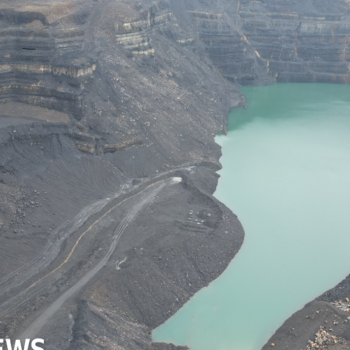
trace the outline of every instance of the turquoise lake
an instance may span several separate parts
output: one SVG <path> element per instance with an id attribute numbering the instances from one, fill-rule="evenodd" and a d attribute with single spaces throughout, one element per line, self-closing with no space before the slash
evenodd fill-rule
<path id="1" fill-rule="evenodd" d="M 223 151 L 221 176 L 215 196 L 237 214 L 245 230 L 245 240 L 241 249 L 222 276 L 200 291 L 181 309 L 163 325 L 153 332 L 154 340 L 189 346 L 191 350 L 259 350 L 282 323 L 292 314 L 316 297 L 337 284 L 350 272 L 350 85 L 309 84 L 277 84 L 273 86 L 241 88 L 247 99 L 247 109 L 232 109 L 229 118 L 228 136 L 219 135 L 216 139 Z"/>

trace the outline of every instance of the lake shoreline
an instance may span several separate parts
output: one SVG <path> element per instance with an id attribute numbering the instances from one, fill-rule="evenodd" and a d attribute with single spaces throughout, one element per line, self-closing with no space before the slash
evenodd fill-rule
<path id="1" fill-rule="evenodd" d="M 262 350 L 275 349 L 275 350 L 296 349 L 305 349 L 310 340 L 315 342 L 316 334 L 321 328 L 332 336 L 336 336 L 337 342 L 342 342 L 345 350 L 350 348 L 350 326 L 349 313 L 340 308 L 339 301 L 342 301 L 342 305 L 348 303 L 346 299 L 350 294 L 350 274 L 335 287 L 327 291 L 317 298 L 305 305 L 302 309 L 297 311 L 289 318 L 282 325 L 262 348 Z M 324 347 L 321 349 L 333 349 L 332 344 L 328 347 Z"/>
<path id="2" fill-rule="evenodd" d="M 243 225 L 246 235 L 244 247 L 222 276 L 196 295 L 182 310 L 163 326 L 156 340 L 189 345 L 192 350 L 215 348 L 223 349 L 229 346 L 236 348 L 261 349 L 266 341 L 295 310 L 299 310 L 311 299 L 341 280 L 348 273 L 346 260 L 340 258 L 327 264 L 329 269 L 323 273 L 321 282 L 317 281 L 318 271 L 326 269 L 322 262 L 331 258 L 327 227 L 339 218 L 342 224 L 332 226 L 335 230 L 340 229 L 337 241 L 343 236 L 347 226 L 343 223 L 344 211 L 340 210 L 338 215 L 324 215 L 333 210 L 317 198 L 327 198 L 331 204 L 345 199 L 337 185 L 331 193 L 322 191 L 335 179 L 347 182 L 347 168 L 328 159 L 337 159 L 348 153 L 347 144 L 348 123 L 343 120 L 343 114 L 348 112 L 343 103 L 347 101 L 348 87 L 317 84 L 313 87 L 297 84 L 281 84 L 267 87 L 247 88 L 248 110 L 236 109 L 230 120 L 228 136 L 219 136 L 216 142 L 223 147 L 221 179 L 214 196 L 237 214 Z M 304 338 L 313 339 L 304 323 L 300 322 L 305 330 L 298 343 L 302 344 Z M 295 268 L 301 256 L 306 257 L 301 271 Z M 273 347 L 284 342 L 280 339 L 273 339 L 268 346 Z M 277 218 L 284 214 L 281 205 L 287 211 L 286 222 Z M 329 120 L 329 108 L 339 117 Z M 307 207 L 299 210 L 302 197 Z M 266 199 L 272 207 L 265 211 Z M 318 241 L 312 255 L 308 253 Z M 305 96 L 305 89 L 307 97 L 302 101 L 300 94 Z M 286 335 L 283 326 L 280 334 Z M 295 224 L 289 229 L 291 219 Z M 322 171 L 316 182 L 315 176 Z M 296 99 L 299 103 L 292 108 Z M 327 100 L 329 90 L 332 96 Z M 262 264 L 256 265 L 257 258 Z M 306 347 L 307 343 L 295 350 Z M 221 329 L 227 328 L 229 334 Z M 256 285 L 261 286 L 257 292 Z"/>

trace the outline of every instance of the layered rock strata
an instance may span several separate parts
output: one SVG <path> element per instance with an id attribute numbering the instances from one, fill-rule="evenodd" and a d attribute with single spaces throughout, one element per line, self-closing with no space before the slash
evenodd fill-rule
<path id="1" fill-rule="evenodd" d="M 170 2 L 153 3 L 73 1 L 54 3 L 24 3 L 17 1 L 0 4 L 0 23 L 2 46 L 0 76 L 0 191 L 2 200 L 0 210 L 0 337 L 13 339 L 40 337 L 45 339 L 45 349 L 117 349 L 177 348 L 166 344 L 152 344 L 150 331 L 171 316 L 198 290 L 220 275 L 237 252 L 243 240 L 243 229 L 235 216 L 212 197 L 217 181 L 220 149 L 214 142 L 215 133 L 226 130 L 228 108 L 244 103 L 241 93 L 215 70 L 201 47 L 189 38 L 177 20 Z"/>
<path id="2" fill-rule="evenodd" d="M 349 52 L 348 45 L 349 19 L 348 15 L 349 3 L 344 0 L 340 0 L 329 3 L 324 1 L 282 1 L 246 0 L 228 1 L 207 1 L 191 2 L 184 11 L 190 14 L 198 30 L 198 38 L 203 42 L 206 51 L 214 64 L 226 78 L 242 85 L 258 85 L 276 82 L 308 82 L 349 83 Z"/>

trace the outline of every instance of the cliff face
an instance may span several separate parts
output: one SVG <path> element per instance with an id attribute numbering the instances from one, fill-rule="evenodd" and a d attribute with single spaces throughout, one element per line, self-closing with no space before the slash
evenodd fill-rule
<path id="1" fill-rule="evenodd" d="M 350 4 L 346 1 L 329 2 L 309 1 L 302 4 L 297 2 L 265 1 L 246 2 L 242 1 L 239 11 L 241 21 L 242 31 L 255 50 L 266 68 L 268 74 L 280 82 L 315 82 L 338 83 L 349 83 L 349 61 L 350 57 L 348 47 L 349 19 L 347 14 Z"/>
<path id="2" fill-rule="evenodd" d="M 323 1 L 286 1 L 240 0 L 238 1 L 201 1 L 189 12 L 197 26 L 200 40 L 204 43 L 206 51 L 213 62 L 224 76 L 230 80 L 243 85 L 254 85 L 267 84 L 273 82 L 312 82 L 349 83 L 349 56 L 348 43 L 349 21 L 348 14 L 349 2 L 341 0 L 329 2 Z"/>
<path id="3" fill-rule="evenodd" d="M 32 4 L 25 6 L 18 3 L 14 6 L 4 4 L 0 6 L 0 43 L 2 51 L 0 61 L 0 98 L 2 103 L 12 101 L 28 103 L 32 105 L 38 105 L 67 113 L 77 118 L 81 118 L 82 79 L 91 79 L 92 74 L 96 67 L 92 58 L 82 55 L 84 40 L 84 31 L 81 27 L 88 16 L 88 9 L 80 9 L 79 15 L 74 13 L 78 9 L 71 4 L 60 4 L 52 11 L 49 4 L 36 5 Z M 64 21 L 62 25 L 59 20 Z"/>

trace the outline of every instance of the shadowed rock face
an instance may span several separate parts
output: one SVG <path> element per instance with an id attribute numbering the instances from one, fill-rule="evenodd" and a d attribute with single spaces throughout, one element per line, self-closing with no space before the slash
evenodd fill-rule
<path id="1" fill-rule="evenodd" d="M 216 187 L 221 151 L 214 141 L 215 133 L 226 131 L 228 108 L 243 105 L 245 100 L 234 83 L 255 85 L 280 81 L 322 81 L 347 82 L 346 3 L 339 1 L 322 6 L 308 2 L 277 2 L 217 0 L 105 1 L 39 1 L 3 0 L 0 5 L 0 272 L 0 338 L 16 339 L 40 323 L 34 334 L 45 339 L 47 349 L 182 349 L 169 344 L 151 344 L 150 331 L 170 317 L 195 293 L 221 274 L 235 255 L 243 242 L 243 230 L 236 216 L 212 197 Z M 132 211 L 141 203 L 145 205 L 136 213 Z M 116 238 L 118 242 L 114 250 L 109 251 Z M 104 267 L 99 265 L 111 253 Z"/>

